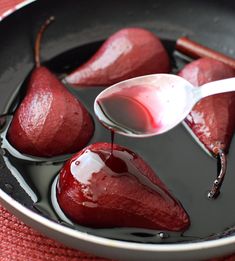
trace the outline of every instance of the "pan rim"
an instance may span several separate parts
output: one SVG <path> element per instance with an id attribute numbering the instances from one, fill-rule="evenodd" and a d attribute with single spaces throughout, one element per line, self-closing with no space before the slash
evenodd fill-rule
<path id="1" fill-rule="evenodd" d="M 14 209 L 20 212 L 21 214 L 30 219 L 45 227 L 62 234 L 67 235 L 76 239 L 80 239 L 92 243 L 98 244 L 104 246 L 122 249 L 132 250 L 136 251 L 159 252 L 190 252 L 205 249 L 212 249 L 235 243 L 235 236 L 228 236 L 225 238 L 216 239 L 205 241 L 199 242 L 181 243 L 161 244 L 141 243 L 125 242 L 120 240 L 110 239 L 102 237 L 89 234 L 61 225 L 42 216 L 34 212 L 21 204 L 15 200 L 6 193 L 0 188 L 0 200 L 6 208 L 5 203 Z M 185 250 L 185 245 L 187 247 Z"/>

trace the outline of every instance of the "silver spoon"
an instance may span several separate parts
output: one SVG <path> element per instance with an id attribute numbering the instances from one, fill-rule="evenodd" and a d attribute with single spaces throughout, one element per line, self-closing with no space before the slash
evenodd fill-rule
<path id="1" fill-rule="evenodd" d="M 164 133 L 170 130 L 183 121 L 192 109 L 195 104 L 203 98 L 212 95 L 227 92 L 235 91 L 235 77 L 203 84 L 200 88 L 194 86 L 182 77 L 171 74 L 153 74 L 134 78 L 115 84 L 101 92 L 96 98 L 94 104 L 94 110 L 96 115 L 102 124 L 109 129 L 115 132 L 126 136 L 137 137 L 148 137 Z M 138 116 L 140 112 L 143 119 L 143 114 L 140 109 L 144 109 L 147 113 L 149 119 L 139 121 Z M 142 127 L 143 123 L 147 126 Z M 141 106 L 141 108 L 136 107 Z"/>

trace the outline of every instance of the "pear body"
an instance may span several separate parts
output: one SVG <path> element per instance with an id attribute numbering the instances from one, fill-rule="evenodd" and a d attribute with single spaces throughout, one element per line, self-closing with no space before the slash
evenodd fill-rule
<path id="1" fill-rule="evenodd" d="M 89 141 L 93 134 L 94 128 L 93 120 L 85 108 L 65 87 L 47 68 L 41 66 L 34 69 L 31 75 L 26 94 L 20 105 L 18 107 L 14 115 L 7 134 L 8 139 L 15 148 L 22 153 L 42 157 L 51 157 L 69 153 L 73 153 L 84 147 Z"/>
<path id="2" fill-rule="evenodd" d="M 186 117 L 185 122 L 209 152 L 215 155 L 221 150 L 227 153 L 235 130 L 235 92 L 231 92 L 229 93 L 219 94 L 207 97 L 198 102 L 188 116 Z M 231 77 L 235 77 L 235 70 L 229 66 L 223 63 L 210 58 L 201 58 L 192 62 L 184 67 L 178 74 L 190 82 L 195 86 L 200 86 L 206 83 Z"/>
<path id="3" fill-rule="evenodd" d="M 190 223 L 189 218 L 187 214 L 181 205 L 169 192 L 166 187 L 156 175 L 149 165 L 139 156 L 130 150 L 119 145 L 113 144 L 113 149 L 111 153 L 111 144 L 107 143 L 96 143 L 85 148 L 69 160 L 60 172 L 59 179 L 57 185 L 57 197 L 60 207 L 69 218 L 78 224 L 93 227 L 135 227 L 153 229 L 158 229 L 172 231 L 179 231 L 187 229 Z"/>
<path id="4" fill-rule="evenodd" d="M 169 56 L 163 45 L 158 37 L 150 31 L 140 28 L 126 28 L 117 32 L 108 38 L 93 56 L 84 64 L 76 69 L 64 79 L 70 84 L 74 86 L 106 86 L 111 85 L 123 80 L 143 75 L 157 73 L 168 73 L 171 69 Z"/>

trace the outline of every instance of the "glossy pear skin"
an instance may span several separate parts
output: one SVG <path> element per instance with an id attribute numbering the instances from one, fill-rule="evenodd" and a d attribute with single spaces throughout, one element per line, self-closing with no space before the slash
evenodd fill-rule
<path id="1" fill-rule="evenodd" d="M 65 78 L 68 83 L 74 86 L 108 86 L 123 80 L 143 75 L 157 73 L 169 73 L 171 68 L 169 56 L 159 38 L 150 31 L 140 28 L 126 28 L 117 32 L 108 38 L 98 50 L 86 63 L 79 67 Z"/>
<path id="2" fill-rule="evenodd" d="M 47 157 L 56 156 L 69 153 L 73 153 L 84 147 L 89 141 L 93 134 L 94 128 L 93 120 L 85 108 L 62 84 L 47 68 L 40 66 L 33 70 L 28 86 L 26 95 L 22 102 L 17 109 L 15 113 L 8 131 L 8 139 L 13 146 L 22 153 L 42 157 Z"/>
<path id="3" fill-rule="evenodd" d="M 205 98 L 195 105 L 193 109 L 185 120 L 187 124 L 196 135 L 208 151 L 215 155 L 218 155 L 218 150 L 222 150 L 227 154 L 235 128 L 235 92 L 215 95 Z M 214 81 L 231 77 L 235 77 L 235 70 L 229 66 L 221 62 L 208 58 L 201 58 L 192 62 L 184 67 L 179 73 L 179 75 L 186 79 L 194 85 L 199 86 L 208 82 Z"/>
<path id="4" fill-rule="evenodd" d="M 99 228 L 103 227 L 134 227 L 174 231 L 181 231 L 187 229 L 190 223 L 188 215 L 178 201 L 171 196 L 166 187 L 142 158 L 133 152 L 119 145 L 113 144 L 113 153 L 111 153 L 111 144 L 107 143 L 97 143 L 89 146 L 84 149 L 71 158 L 64 166 L 60 173 L 57 185 L 57 196 L 58 202 L 61 208 L 68 217 L 75 222 L 81 225 Z"/>

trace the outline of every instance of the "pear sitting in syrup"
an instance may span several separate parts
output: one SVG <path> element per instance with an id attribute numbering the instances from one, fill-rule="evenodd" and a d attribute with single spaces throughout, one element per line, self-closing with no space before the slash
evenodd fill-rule
<path id="1" fill-rule="evenodd" d="M 40 64 L 39 54 L 42 35 L 46 28 L 55 19 L 51 17 L 42 26 L 37 36 L 35 43 L 35 67 L 31 75 L 26 94 L 23 100 L 19 105 L 14 115 L 7 134 L 8 141 L 21 153 L 42 157 L 50 157 L 69 153 L 73 153 L 82 148 L 88 143 L 93 134 L 94 128 L 93 120 L 86 109 L 66 88 L 48 69 Z"/>
<path id="2" fill-rule="evenodd" d="M 227 155 L 229 148 L 235 129 L 235 92 L 231 92 L 229 93 L 219 94 L 207 97 L 196 104 L 191 112 L 184 121 L 187 125 L 203 145 L 207 151 L 209 151 L 214 157 L 218 158 L 220 169 L 217 177 L 208 195 L 211 198 L 218 196 L 226 171 L 227 161 Z M 232 77 L 235 77 L 235 70 L 229 66 L 219 61 L 209 58 L 201 58 L 186 65 L 179 73 L 179 75 L 187 80 L 195 86 L 199 86 L 209 82 Z"/>
<path id="3" fill-rule="evenodd" d="M 169 73 L 171 68 L 169 56 L 165 48 L 159 38 L 151 32 L 142 28 L 124 28 L 115 33 L 108 38 L 98 50 L 87 62 L 76 69 L 65 78 L 65 81 L 73 86 L 108 86 L 127 79 L 148 74 L 159 73 Z"/>
<path id="4" fill-rule="evenodd" d="M 68 217 L 75 222 L 81 225 L 98 228 L 123 227 L 135 227 L 162 230 L 171 231 L 184 231 L 189 227 L 190 223 L 189 217 L 182 206 L 170 193 L 166 187 L 147 163 L 138 155 L 132 151 L 122 146 L 103 142 L 90 145 L 73 156 L 64 166 L 60 172 L 57 187 L 57 199 L 61 208 Z"/>

